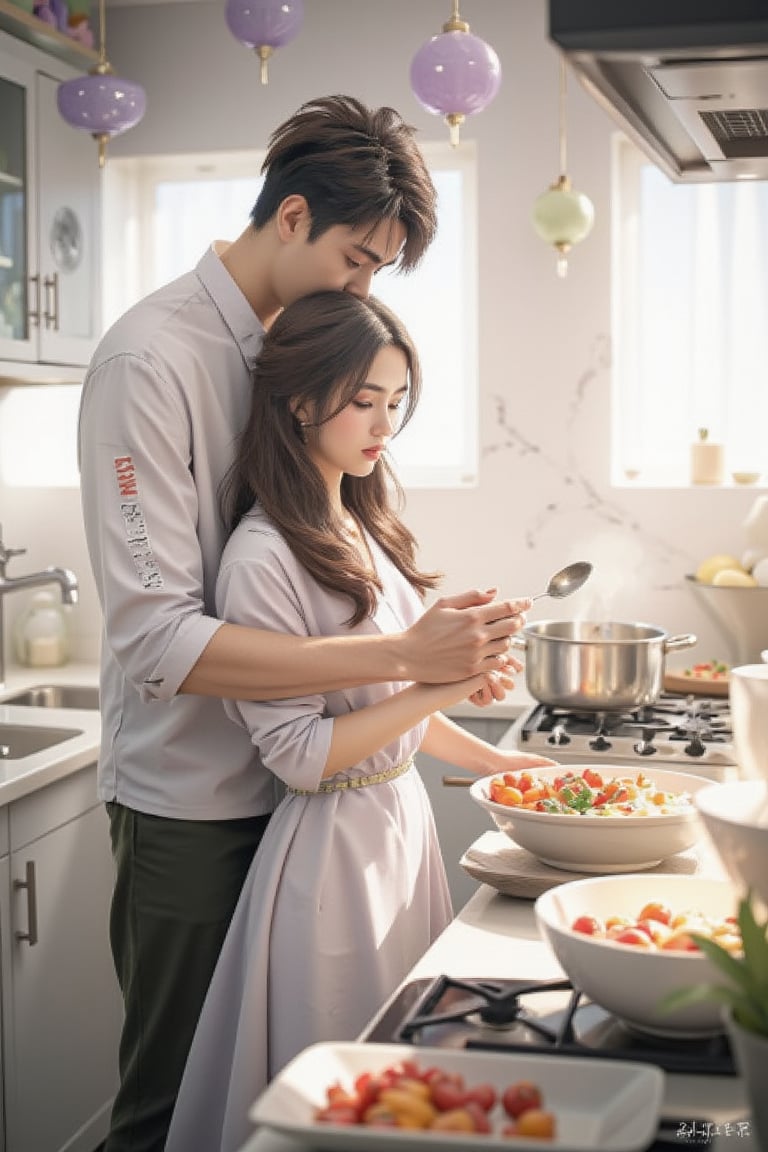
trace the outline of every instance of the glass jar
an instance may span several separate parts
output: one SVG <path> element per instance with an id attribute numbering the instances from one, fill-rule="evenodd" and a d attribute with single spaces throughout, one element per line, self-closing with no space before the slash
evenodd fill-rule
<path id="1" fill-rule="evenodd" d="M 18 620 L 15 633 L 17 658 L 21 664 L 31 667 L 55 667 L 67 662 L 70 647 L 68 623 L 64 608 L 55 594 L 51 592 L 39 592 L 33 596 L 27 609 Z"/>

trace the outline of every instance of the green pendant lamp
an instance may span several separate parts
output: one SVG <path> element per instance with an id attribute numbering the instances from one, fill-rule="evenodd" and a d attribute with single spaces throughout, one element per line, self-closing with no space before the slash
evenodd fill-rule
<path id="1" fill-rule="evenodd" d="M 555 248 L 557 255 L 557 275 L 563 279 L 568 273 L 568 255 L 573 245 L 583 240 L 590 232 L 594 223 L 594 206 L 586 195 L 573 189 L 570 178 L 567 174 L 566 135 L 566 69 L 565 58 L 560 56 L 559 117 L 560 176 L 535 202 L 533 210 L 533 225 L 540 238 Z"/>

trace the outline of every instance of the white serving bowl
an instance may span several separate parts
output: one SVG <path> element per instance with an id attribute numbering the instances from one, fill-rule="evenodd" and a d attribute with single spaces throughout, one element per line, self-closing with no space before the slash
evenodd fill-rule
<path id="1" fill-rule="evenodd" d="M 469 788 L 472 799 L 487 811 L 498 828 L 517 844 L 545 863 L 567 871 L 594 873 L 634 872 L 655 866 L 665 859 L 691 847 L 700 839 L 703 829 L 694 803 L 685 811 L 667 815 L 639 816 L 602 816 L 557 814 L 531 811 L 505 806 L 490 799 L 490 782 L 501 773 L 475 780 Z M 693 795 L 710 781 L 691 774 L 647 767 L 642 771 L 663 791 Z M 560 765 L 532 769 L 534 776 L 550 781 L 568 770 L 580 774 L 587 765 Z M 637 772 L 614 766 L 600 764 L 600 773 L 606 781 L 611 777 L 636 776 Z"/>
<path id="2" fill-rule="evenodd" d="M 718 628 L 727 651 L 723 658 L 732 664 L 748 664 L 758 661 L 761 650 L 768 647 L 768 587 L 719 586 L 702 583 L 689 574 L 686 578 L 686 583 Z"/>
<path id="3" fill-rule="evenodd" d="M 695 802 L 705 828 L 730 877 L 741 890 L 752 889 L 768 908 L 768 782 L 761 780 L 743 780 L 731 782 L 712 784 L 696 793 Z"/>
<path id="4" fill-rule="evenodd" d="M 736 914 L 739 894 L 729 882 L 698 877 L 653 874 L 590 878 L 558 885 L 540 896 L 534 904 L 537 926 L 569 979 L 590 999 L 634 1028 L 660 1035 L 686 1037 L 715 1034 L 723 1031 L 721 1003 L 710 1000 L 669 1013 L 659 1011 L 659 1001 L 674 990 L 701 983 L 721 983 L 722 977 L 702 952 L 649 951 L 640 947 L 598 939 L 572 930 L 570 926 L 578 915 L 591 915 L 604 921 L 613 914 L 636 918 L 646 902 L 659 901 L 676 913 L 695 911 L 718 918 Z"/>

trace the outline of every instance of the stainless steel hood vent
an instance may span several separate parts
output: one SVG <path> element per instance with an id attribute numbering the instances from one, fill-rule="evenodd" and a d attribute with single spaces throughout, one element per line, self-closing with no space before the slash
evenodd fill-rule
<path id="1" fill-rule="evenodd" d="M 751 178 L 768 179 L 768 0 L 549 0 L 549 38 L 562 50 L 582 84 L 649 157 L 676 183 L 711 182 Z"/>

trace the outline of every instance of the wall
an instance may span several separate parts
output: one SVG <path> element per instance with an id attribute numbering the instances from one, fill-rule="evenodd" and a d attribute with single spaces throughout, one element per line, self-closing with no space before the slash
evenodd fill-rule
<path id="1" fill-rule="evenodd" d="M 537 604 L 534 618 L 576 615 L 649 621 L 674 632 L 696 631 L 701 658 L 728 657 L 723 640 L 684 584 L 683 577 L 709 552 L 742 551 L 741 524 L 756 495 L 748 490 L 647 490 L 611 487 L 609 480 L 610 384 L 610 121 L 572 78 L 568 103 L 569 174 L 594 202 L 597 220 L 592 236 L 574 251 L 567 280 L 556 279 L 553 255 L 533 232 L 529 219 L 534 199 L 557 177 L 557 55 L 547 41 L 545 0 L 464 0 L 462 15 L 499 53 L 503 69 L 502 91 L 488 110 L 468 120 L 463 132 L 476 140 L 479 152 L 481 457 L 480 484 L 472 490 L 410 493 L 407 518 L 421 541 L 423 565 L 446 572 L 444 591 L 497 584 L 506 596 L 539 591 L 551 571 L 573 558 L 590 558 L 596 566 L 594 577 L 574 602 Z M 257 58 L 230 37 L 220 3 L 181 3 L 109 8 L 109 55 L 117 71 L 144 84 L 149 108 L 142 124 L 110 145 L 111 155 L 264 147 L 270 130 L 307 98 L 343 90 L 371 103 L 397 106 L 427 139 L 446 137 L 443 124 L 420 108 L 409 88 L 408 69 L 413 52 L 451 15 L 448 0 L 308 0 L 302 34 L 272 58 L 268 86 L 259 85 Z M 0 491 L 0 521 L 14 522 L 13 543 L 30 547 L 29 561 L 81 567 L 86 591 L 79 617 L 82 657 L 92 653 L 97 633 L 96 607 L 87 575 L 75 500 L 55 491 L 24 497 Z M 245 222 L 232 221 L 233 237 Z"/>

